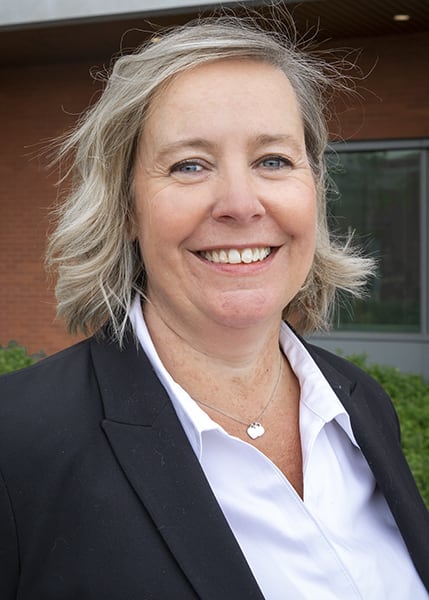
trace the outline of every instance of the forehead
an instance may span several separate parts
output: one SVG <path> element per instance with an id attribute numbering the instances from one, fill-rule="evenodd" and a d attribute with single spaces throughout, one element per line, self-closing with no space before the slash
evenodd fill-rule
<path id="1" fill-rule="evenodd" d="M 270 64 L 260 61 L 241 59 L 230 59 L 213 61 L 199 65 L 176 75 L 154 95 L 146 121 L 146 126 L 165 129 L 173 125 L 176 129 L 182 126 L 191 127 L 204 126 L 208 128 L 212 122 L 234 118 L 239 122 L 252 115 L 251 122 L 247 122 L 249 126 L 264 125 L 268 127 L 278 121 L 282 121 L 284 126 L 301 126 L 301 114 L 295 93 L 290 82 L 282 70 Z"/>
<path id="2" fill-rule="evenodd" d="M 243 80 L 247 79 L 251 82 L 256 80 L 274 83 L 276 81 L 280 87 L 286 86 L 290 88 L 290 83 L 284 72 L 278 67 L 272 64 L 262 60 L 241 58 L 230 58 L 226 59 L 209 60 L 171 76 L 169 85 L 165 89 L 174 88 L 176 91 L 189 85 L 214 88 L 228 84 L 231 78 L 233 79 L 238 76 Z"/>

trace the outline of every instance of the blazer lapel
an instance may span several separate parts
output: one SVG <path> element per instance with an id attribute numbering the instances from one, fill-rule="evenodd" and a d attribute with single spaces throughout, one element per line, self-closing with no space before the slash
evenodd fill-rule
<path id="1" fill-rule="evenodd" d="M 215 498 L 164 389 L 160 383 L 144 353 L 138 350 L 131 334 L 122 352 L 114 343 L 92 341 L 91 351 L 104 405 L 106 417 L 102 425 L 117 458 L 135 492 L 140 498 L 169 548 L 199 597 L 206 600 L 245 598 L 264 600 L 260 590 Z"/>

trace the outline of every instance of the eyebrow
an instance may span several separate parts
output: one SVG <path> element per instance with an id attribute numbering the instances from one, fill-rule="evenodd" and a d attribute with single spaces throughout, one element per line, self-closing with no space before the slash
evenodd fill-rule
<path id="1" fill-rule="evenodd" d="M 160 160 L 164 159 L 176 151 L 181 150 L 189 149 L 190 150 L 205 150 L 207 151 L 213 149 L 214 144 L 208 141 L 201 138 L 191 138 L 187 139 L 184 139 L 162 145 L 161 146 L 156 154 L 157 159 Z"/>
<path id="2" fill-rule="evenodd" d="M 184 139 L 162 145 L 159 149 L 156 155 L 157 159 L 161 161 L 176 151 L 189 149 L 190 150 L 200 150 L 211 151 L 218 145 L 203 138 L 186 138 Z M 290 145 L 295 152 L 301 152 L 302 148 L 301 146 L 294 136 L 287 134 L 260 134 L 251 140 L 249 145 L 256 148 L 278 143 Z"/>
<path id="3" fill-rule="evenodd" d="M 253 143 L 256 147 L 263 146 L 267 146 L 273 144 L 279 143 L 284 144 L 291 146 L 294 151 L 299 152 L 303 149 L 301 145 L 298 140 L 294 136 L 287 134 L 261 134 L 256 137 Z"/>

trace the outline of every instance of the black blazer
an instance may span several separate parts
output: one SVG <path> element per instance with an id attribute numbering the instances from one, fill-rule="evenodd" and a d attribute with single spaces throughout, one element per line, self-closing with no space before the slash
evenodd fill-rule
<path id="1" fill-rule="evenodd" d="M 137 351 L 134 339 L 129 339 L 121 352 L 116 344 L 90 338 L 25 370 L 0 377 L 0 600 L 147 600 L 151 599 L 260 600 L 264 598 L 218 505 L 165 392 L 142 351 Z M 397 419 L 389 398 L 375 382 L 354 366 L 324 350 L 306 346 L 349 413 L 355 436 L 388 502 L 422 580 L 429 589 L 429 517 L 401 451 Z"/>

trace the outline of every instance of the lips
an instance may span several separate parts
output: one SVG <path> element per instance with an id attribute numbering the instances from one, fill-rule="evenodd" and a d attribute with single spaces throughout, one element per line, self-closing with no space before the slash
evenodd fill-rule
<path id="1" fill-rule="evenodd" d="M 210 262 L 225 264 L 249 264 L 261 261 L 268 257 L 272 251 L 271 247 L 249 247 L 244 249 L 230 248 L 202 251 L 199 253 L 202 257 Z"/>

